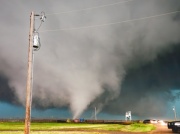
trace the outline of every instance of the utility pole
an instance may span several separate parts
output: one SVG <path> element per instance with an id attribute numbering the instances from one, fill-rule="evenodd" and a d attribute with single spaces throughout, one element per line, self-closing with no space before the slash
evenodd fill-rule
<path id="1" fill-rule="evenodd" d="M 31 12 L 30 19 L 30 23 L 29 40 L 28 57 L 28 66 L 27 77 L 26 94 L 26 110 L 25 121 L 25 125 L 24 134 L 30 134 L 30 130 L 31 116 L 31 112 L 32 96 L 33 80 L 33 51 L 38 51 L 40 49 L 41 43 L 40 45 L 40 40 L 38 30 L 43 22 L 45 21 L 46 17 L 44 12 L 41 12 L 41 15 L 37 14 L 34 14 L 34 12 Z M 35 28 L 35 16 L 40 17 L 41 23 L 37 30 Z"/>
<path id="2" fill-rule="evenodd" d="M 30 129 L 31 115 L 31 110 L 32 96 L 31 98 L 32 94 L 32 72 L 33 74 L 32 70 L 33 56 L 33 40 L 34 24 L 34 12 L 31 12 L 30 19 L 30 24 L 29 39 L 28 57 L 28 67 L 27 78 L 26 93 L 26 109 L 25 124 L 24 134 L 28 134 L 30 133 Z"/>
<path id="3" fill-rule="evenodd" d="M 174 105 L 173 108 L 175 121 L 177 120 L 176 114 L 176 110 Z"/>

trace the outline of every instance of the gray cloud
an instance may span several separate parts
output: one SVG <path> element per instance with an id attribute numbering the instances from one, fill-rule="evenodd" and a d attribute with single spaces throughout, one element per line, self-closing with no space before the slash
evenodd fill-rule
<path id="1" fill-rule="evenodd" d="M 158 74 L 158 79 L 149 79 L 148 75 L 143 75 L 147 72 L 152 71 L 152 75 L 156 71 L 160 72 L 159 68 L 150 68 L 153 61 L 161 61 L 158 56 L 169 52 L 168 50 L 179 44 L 180 38 L 179 14 L 173 14 L 164 16 L 132 22 L 93 28 L 40 33 L 42 47 L 39 52 L 35 52 L 34 71 L 33 105 L 40 107 L 62 107 L 66 106 L 70 108 L 73 113 L 74 118 L 80 116 L 89 106 L 101 104 L 100 106 L 103 110 L 103 105 L 106 105 L 105 112 L 116 114 L 109 109 L 115 109 L 119 103 L 120 108 L 116 110 L 122 112 L 131 107 L 129 97 L 134 102 L 136 107 L 133 108 L 137 115 L 145 115 L 139 109 L 145 107 L 144 102 L 147 100 L 150 107 L 156 99 L 157 104 L 161 104 L 160 111 L 164 110 L 168 99 L 172 97 L 169 90 L 161 90 L 166 82 L 157 87 L 153 84 L 162 77 Z M 95 6 L 109 3 L 109 1 L 73 1 L 67 3 L 66 0 L 49 2 L 50 1 L 19 1 L 15 4 L 3 0 L 0 5 L 1 14 L 3 17 L 0 22 L 1 31 L 0 41 L 0 70 L 8 79 L 8 83 L 10 88 L 14 89 L 16 97 L 21 104 L 25 104 L 25 91 L 27 62 L 28 32 L 30 11 L 33 10 L 37 13 L 44 11 L 49 13 L 73 10 Z M 48 16 L 47 21 L 42 25 L 41 30 L 63 28 L 70 28 L 83 26 L 96 25 L 138 18 L 175 11 L 180 8 L 180 2 L 177 0 L 150 0 L 134 0 L 134 1 L 107 7 L 77 12 L 72 12 L 63 14 Z M 132 91 L 139 91 L 139 94 L 131 94 Z M 153 107 L 151 113 L 158 113 Z M 138 86 L 132 88 L 129 84 Z M 167 87 L 174 87 L 172 83 Z M 36 26 L 40 23 L 36 20 Z M 10 103 L 14 99 L 8 99 Z M 148 85 L 150 81 L 153 86 Z M 160 96 L 157 100 L 155 96 Z"/>
<path id="2" fill-rule="evenodd" d="M 176 89 L 176 90 L 180 87 L 179 80 L 179 72 L 178 72 L 180 64 L 179 60 L 180 56 L 179 52 L 180 50 L 180 45 L 176 45 L 164 53 L 159 54 L 156 59 L 156 60 L 153 61 L 138 67 L 137 66 L 128 70 L 126 75 L 122 83 L 121 92 L 121 94 L 114 100 L 108 103 L 103 109 L 103 111 L 107 111 L 110 113 L 115 114 L 119 114 L 119 113 L 123 114 L 127 111 L 130 110 L 136 115 L 153 117 L 154 116 L 161 116 L 162 118 L 163 114 L 165 114 L 168 107 L 169 107 L 167 102 L 171 102 L 178 98 L 179 97 L 179 93 L 175 94 L 177 95 L 172 94 L 172 91 Z M 91 105 L 100 104 L 101 107 L 101 104 L 102 100 L 105 100 L 106 96 L 108 96 L 108 92 L 105 93 Z"/>
<path id="3" fill-rule="evenodd" d="M 0 100 L 4 102 L 9 102 L 9 101 L 14 104 L 19 104 L 16 99 L 16 97 L 14 93 L 14 90 L 10 87 L 9 87 L 8 83 L 8 79 L 2 74 L 0 74 L 0 84 L 1 82 L 0 89 Z"/>

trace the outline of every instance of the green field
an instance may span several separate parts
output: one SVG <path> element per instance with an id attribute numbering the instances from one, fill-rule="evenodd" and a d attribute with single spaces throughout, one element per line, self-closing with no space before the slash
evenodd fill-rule
<path id="1" fill-rule="evenodd" d="M 95 124 L 77 123 L 31 123 L 31 133 L 34 134 L 76 134 L 101 134 L 115 131 L 128 132 L 148 132 L 154 130 L 155 128 L 152 124 L 148 124 L 136 123 L 129 125 L 111 124 Z M 24 128 L 24 123 L 18 122 L 0 122 L 0 133 L 3 134 L 23 134 Z"/>

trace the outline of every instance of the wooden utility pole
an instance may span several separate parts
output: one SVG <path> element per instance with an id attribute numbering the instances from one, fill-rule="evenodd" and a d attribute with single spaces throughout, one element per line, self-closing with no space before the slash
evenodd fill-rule
<path id="1" fill-rule="evenodd" d="M 34 12 L 31 12 L 30 19 L 30 24 L 29 39 L 28 57 L 28 65 L 27 78 L 26 93 L 26 109 L 25 124 L 24 134 L 29 134 L 30 132 L 31 115 L 31 110 L 32 96 L 31 98 L 32 94 L 32 75 L 33 71 L 32 73 L 33 63 L 33 40 L 34 24 Z"/>

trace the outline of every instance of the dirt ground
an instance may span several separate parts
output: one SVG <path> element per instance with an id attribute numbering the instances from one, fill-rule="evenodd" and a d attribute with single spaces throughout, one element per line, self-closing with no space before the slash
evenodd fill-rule
<path id="1" fill-rule="evenodd" d="M 155 130 L 149 133 L 152 134 L 172 134 L 173 133 L 172 130 L 167 128 L 167 125 L 156 125 L 156 130 Z"/>

